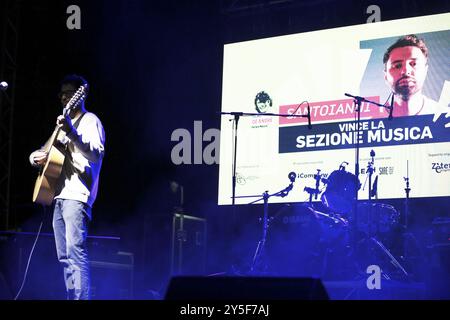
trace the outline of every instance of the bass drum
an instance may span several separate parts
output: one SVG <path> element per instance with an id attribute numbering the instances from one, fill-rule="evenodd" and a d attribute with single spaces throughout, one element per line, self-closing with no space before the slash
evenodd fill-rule
<path id="1" fill-rule="evenodd" d="M 347 231 L 347 224 L 345 220 L 339 217 L 331 217 L 323 213 L 319 212 L 308 206 L 302 205 L 284 205 L 270 220 L 265 249 L 268 268 L 269 273 L 279 276 L 315 276 L 321 270 L 321 266 L 323 262 L 323 256 L 326 248 L 338 245 L 346 237 Z"/>
<path id="2" fill-rule="evenodd" d="M 383 233 L 387 233 L 391 231 L 399 222 L 400 217 L 400 213 L 392 206 L 387 204 L 366 202 L 361 202 L 363 203 L 358 203 L 358 207 L 357 226 L 359 231 L 364 233 L 368 235 L 373 235 Z"/>
<path id="3" fill-rule="evenodd" d="M 321 196 L 321 200 L 324 206 L 333 212 L 341 214 L 348 214 L 352 210 L 356 197 L 356 192 L 361 187 L 358 178 L 353 174 L 344 170 L 337 170 L 332 172 L 328 178 L 326 190 Z"/>

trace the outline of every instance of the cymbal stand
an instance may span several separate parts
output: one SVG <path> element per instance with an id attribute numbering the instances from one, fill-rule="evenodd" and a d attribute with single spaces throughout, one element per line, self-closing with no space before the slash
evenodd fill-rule
<path id="1" fill-rule="evenodd" d="M 407 161 L 407 177 L 404 177 L 404 180 L 406 184 L 405 193 L 406 197 L 405 198 L 404 211 L 405 216 L 404 225 L 405 230 L 407 230 L 408 226 L 409 207 L 409 195 L 411 190 L 410 186 L 409 177 L 409 161 Z"/>
<path id="2" fill-rule="evenodd" d="M 374 161 L 375 153 L 372 149 L 370 153 L 371 159 L 372 160 L 368 163 L 367 172 L 369 182 L 368 195 L 369 211 L 368 215 L 368 219 L 369 231 L 372 226 L 373 222 L 373 215 L 372 196 L 373 196 L 372 191 L 372 177 L 374 170 Z M 376 223 L 378 224 L 378 220 Z"/>
<path id="3" fill-rule="evenodd" d="M 406 270 L 400 263 L 391 253 L 388 248 L 386 248 L 384 244 L 375 236 L 369 235 L 369 240 L 374 243 L 389 257 L 390 261 L 396 268 L 400 270 L 403 275 L 408 279 L 410 275 Z M 407 225 L 407 217 L 409 209 L 408 204 L 410 188 L 409 187 L 409 177 L 407 173 L 407 178 L 405 178 L 406 184 L 405 193 L 406 191 L 405 212 L 405 224 L 404 229 Z M 405 235 L 404 233 L 403 254 L 403 261 L 406 261 L 406 244 Z M 370 230 L 370 218 L 369 221 L 369 234 L 371 233 Z M 370 205 L 370 213 L 372 212 L 372 208 Z M 386 277 L 387 275 L 385 272 L 384 274 Z M 408 168 L 408 163 L 407 166 Z"/>
<path id="4" fill-rule="evenodd" d="M 372 190 L 372 176 L 375 170 L 374 169 L 374 160 L 375 154 L 374 150 L 371 150 L 370 154 L 371 158 L 371 162 L 368 163 L 368 169 L 367 169 L 369 180 L 369 193 L 368 195 L 369 203 L 371 203 L 373 195 Z"/>
<path id="5" fill-rule="evenodd" d="M 412 233 L 411 235 L 408 231 L 408 222 L 410 213 L 409 210 L 409 199 L 411 188 L 410 189 L 409 170 L 409 162 L 407 159 L 407 176 L 403 178 L 406 184 L 405 192 L 404 213 L 404 220 L 403 231 L 404 229 L 403 239 L 404 243 L 403 244 L 403 257 L 404 261 L 407 261 L 408 256 L 407 247 L 407 238 L 412 238 Z"/>
<path id="6" fill-rule="evenodd" d="M 389 257 L 390 261 L 395 267 L 401 271 L 404 276 L 409 277 L 409 274 L 396 258 L 393 256 L 389 250 L 377 237 L 379 226 L 380 221 L 378 221 L 379 217 L 378 216 L 374 217 L 373 216 L 374 209 L 372 205 L 372 199 L 375 195 L 372 190 L 372 175 L 374 171 L 374 162 L 375 152 L 371 149 L 370 155 L 372 159 L 368 164 L 367 172 L 369 181 L 369 200 L 368 224 L 368 237 L 370 241 L 374 243 Z M 390 277 L 385 273 L 383 274 L 388 277 Z"/>
<path id="7" fill-rule="evenodd" d="M 370 239 L 381 248 L 384 253 L 390 258 L 390 262 L 397 268 L 401 270 L 403 274 L 407 277 L 409 277 L 409 275 L 408 273 L 398 261 L 383 244 L 383 243 L 374 237 L 371 237 Z"/>

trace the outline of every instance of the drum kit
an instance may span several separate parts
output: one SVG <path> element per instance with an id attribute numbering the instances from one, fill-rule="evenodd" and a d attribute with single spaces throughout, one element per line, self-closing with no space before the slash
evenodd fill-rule
<path id="1" fill-rule="evenodd" d="M 321 178 L 320 169 L 314 177 L 316 181 L 315 189 L 307 187 L 303 190 L 309 194 L 309 202 L 283 205 L 274 215 L 264 215 L 268 217 L 264 238 L 258 245 L 258 249 L 253 262 L 253 268 L 257 262 L 263 265 L 263 270 L 268 273 L 283 276 L 317 276 L 323 278 L 346 277 L 350 274 L 364 274 L 368 265 L 378 263 L 373 255 L 374 250 L 394 267 L 396 273 L 408 278 L 408 273 L 381 240 L 400 225 L 400 213 L 391 205 L 375 202 L 369 197 L 369 201 L 357 201 L 357 192 L 361 187 L 359 180 L 355 175 L 345 170 L 345 166 L 341 164 L 338 170 L 333 171 L 327 178 Z M 264 259 L 260 259 L 262 252 L 260 244 L 264 245 Z M 318 189 L 320 181 L 324 184 L 323 190 Z M 320 194 L 320 201 L 312 202 L 313 196 L 316 200 Z"/>

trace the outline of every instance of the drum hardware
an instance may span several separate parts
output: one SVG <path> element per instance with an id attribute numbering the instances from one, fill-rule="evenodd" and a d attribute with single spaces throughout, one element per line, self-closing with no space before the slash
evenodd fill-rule
<path id="1" fill-rule="evenodd" d="M 370 152 L 371 161 L 368 162 L 366 177 L 366 178 L 363 189 L 364 190 L 367 180 L 369 181 L 368 192 L 368 204 L 369 204 L 367 209 L 366 212 L 368 216 L 368 224 L 369 226 L 367 231 L 369 236 L 373 236 L 377 234 L 376 231 L 373 235 L 371 231 L 372 229 L 373 231 L 373 223 L 377 224 L 381 221 L 380 220 L 378 215 L 375 220 L 373 217 L 374 213 L 374 206 L 370 205 L 372 204 L 372 197 L 374 196 L 373 192 L 372 183 L 372 176 L 374 172 L 374 166 L 375 162 L 374 161 L 375 153 L 373 149 Z M 357 206 L 358 215 L 357 219 L 359 220 L 361 216 L 360 212 L 359 211 L 359 203 Z M 357 226 L 361 225 L 360 224 L 358 220 Z"/>
<path id="2" fill-rule="evenodd" d="M 304 190 L 306 192 L 309 194 L 309 202 L 311 205 L 312 201 L 312 196 L 317 197 L 317 196 L 320 192 L 319 190 L 308 187 L 305 187 Z"/>
<path id="3" fill-rule="evenodd" d="M 371 193 L 371 197 L 377 199 L 378 199 L 378 195 L 377 190 L 378 192 L 378 174 L 375 178 L 372 189 Z"/>
<path id="4" fill-rule="evenodd" d="M 315 181 L 315 188 L 305 187 L 304 190 L 306 192 L 309 194 L 309 204 L 312 205 L 312 198 L 314 195 L 314 199 L 317 200 L 318 196 L 318 195 L 321 191 L 320 192 L 319 187 L 321 179 L 321 173 L 320 175 L 321 170 L 317 168 L 317 172 L 314 176 Z"/>
<path id="5" fill-rule="evenodd" d="M 348 162 L 342 162 L 338 170 L 332 172 L 327 179 L 322 181 L 326 184 L 326 188 L 321 197 L 322 203 L 329 211 L 329 213 L 319 213 L 325 215 L 332 219 L 334 214 L 345 218 L 346 224 L 350 226 L 349 230 L 353 236 L 349 246 L 356 248 L 361 248 L 361 241 L 370 247 L 365 248 L 367 250 L 374 245 L 378 251 L 383 253 L 384 257 L 388 257 L 391 264 L 405 276 L 409 276 L 405 269 L 378 237 L 391 231 L 393 227 L 399 223 L 400 215 L 398 211 L 392 206 L 373 202 L 373 198 L 377 196 L 378 175 L 372 183 L 372 176 L 375 171 L 374 150 L 371 150 L 370 155 L 372 159 L 368 162 L 367 175 L 363 190 L 368 181 L 368 201 L 360 203 L 357 199 L 356 194 L 361 186 L 357 177 L 351 173 L 346 171 L 343 164 Z M 361 253 L 367 256 L 367 252 L 358 252 L 354 251 L 356 260 L 362 260 Z"/>
<path id="6" fill-rule="evenodd" d="M 373 203 L 372 197 L 376 196 L 377 186 L 372 189 L 372 175 L 374 171 L 374 161 L 375 153 L 372 149 L 370 153 L 371 160 L 368 164 L 367 174 L 369 181 L 369 190 L 368 201 L 365 205 L 357 204 L 356 207 L 356 211 L 358 214 L 356 226 L 360 231 L 364 231 L 368 241 L 375 243 L 389 259 L 391 264 L 396 268 L 401 271 L 402 274 L 408 278 L 409 274 L 396 258 L 391 253 L 381 241 L 376 237 L 381 233 L 390 231 L 391 227 L 399 222 L 399 217 L 400 215 L 394 207 L 385 204 Z M 365 226 L 361 221 L 363 217 L 362 212 L 367 214 L 367 230 L 361 230 L 361 226 Z M 378 182 L 377 178 L 374 183 L 374 184 Z M 368 208 L 364 209 L 364 205 L 366 208 L 368 204 Z M 403 252 L 407 252 L 405 248 Z"/>
<path id="7" fill-rule="evenodd" d="M 271 273 L 286 276 L 323 276 L 327 267 L 328 259 L 330 255 L 340 264 L 345 262 L 340 256 L 342 251 L 346 250 L 345 243 L 347 232 L 347 221 L 341 217 L 337 215 L 326 214 L 311 207 L 307 202 L 292 204 L 286 204 L 271 217 L 266 246 L 265 256 L 267 263 L 267 271 Z M 342 268 L 331 268 L 328 272 L 341 272 Z"/>
<path id="8" fill-rule="evenodd" d="M 399 223 L 400 214 L 393 206 L 385 204 L 372 202 L 359 202 L 358 205 L 358 213 L 359 211 L 358 224 L 354 226 L 358 231 L 363 233 L 369 237 L 390 232 L 393 227 Z"/>
<path id="9" fill-rule="evenodd" d="M 362 187 L 358 179 L 352 173 L 345 171 L 345 166 L 341 164 L 338 170 L 332 172 L 327 179 L 321 178 L 319 168 L 315 177 L 315 188 L 304 187 L 309 196 L 309 201 L 305 202 L 300 205 L 286 205 L 274 215 L 269 218 L 268 211 L 268 201 L 271 196 L 286 196 L 292 188 L 295 174 L 290 175 L 291 184 L 281 191 L 271 195 L 266 191 L 263 196 L 253 202 L 264 200 L 263 228 L 262 236 L 258 243 L 252 260 L 251 271 L 280 272 L 284 275 L 290 275 L 295 276 L 325 274 L 327 269 L 332 275 L 339 271 L 343 275 L 349 275 L 355 266 L 360 267 L 360 276 L 365 276 L 363 265 L 372 257 L 371 253 L 376 253 L 379 263 L 386 263 L 383 277 L 390 277 L 389 270 L 403 277 L 409 277 L 408 272 L 385 245 L 378 236 L 385 237 L 399 221 L 400 213 L 392 206 L 371 201 L 356 203 L 353 191 Z M 320 198 L 322 203 L 328 210 L 315 209 L 312 203 L 313 197 L 323 192 L 319 188 L 321 180 L 326 186 L 325 190 Z M 332 269 L 328 270 L 329 258 L 338 260 L 334 263 L 345 265 L 344 269 L 336 268 L 334 264 Z M 353 205 L 356 205 L 359 217 L 353 221 L 351 214 Z M 359 231 L 358 240 L 355 244 L 350 237 L 353 230 Z M 370 191 L 372 195 L 376 195 L 377 178 L 376 178 Z M 264 264 L 262 258 L 264 253 Z"/>
<path id="10" fill-rule="evenodd" d="M 368 163 L 368 167 L 369 185 L 369 201 L 371 201 L 373 196 L 374 196 L 372 192 L 372 177 L 374 170 L 374 160 L 375 154 L 374 150 L 371 150 L 370 154 L 371 158 L 371 162 Z"/>
<path id="11" fill-rule="evenodd" d="M 324 275 L 327 268 L 328 259 L 331 254 L 335 260 L 341 252 L 347 248 L 346 243 L 348 231 L 348 221 L 340 214 L 332 212 L 326 213 L 315 209 L 312 203 L 313 196 L 317 197 L 323 191 L 319 189 L 321 178 L 321 170 L 317 168 L 317 174 L 314 175 L 315 183 L 315 188 L 305 187 L 304 191 L 309 194 L 309 201 L 285 205 L 269 218 L 269 228 L 266 241 L 260 241 L 255 254 L 253 265 L 258 265 L 258 260 L 264 244 L 265 251 L 264 256 L 266 260 L 265 271 L 286 276 L 311 276 Z M 338 259 L 339 263 L 343 263 L 343 259 Z M 332 272 L 338 272 L 333 268 Z"/>
<path id="12" fill-rule="evenodd" d="M 366 179 L 364 183 L 363 189 L 364 191 L 367 181 L 368 180 L 369 180 L 369 184 L 368 197 L 369 201 L 371 201 L 373 197 L 377 197 L 377 187 L 376 187 L 378 180 L 378 175 L 376 178 L 373 184 L 372 183 L 372 176 L 375 170 L 374 164 L 374 160 L 375 154 L 374 150 L 371 150 L 370 155 L 372 160 L 368 162 L 368 165 L 366 171 L 367 172 Z"/>
<path id="13" fill-rule="evenodd" d="M 410 186 L 409 177 L 409 162 L 407 159 L 407 177 L 404 177 L 404 180 L 406 184 L 405 193 L 406 197 L 405 198 L 405 208 L 404 206 L 405 213 L 404 211 L 405 217 L 404 226 L 406 230 L 408 227 L 409 208 L 409 195 L 411 190 Z"/>
<path id="14" fill-rule="evenodd" d="M 314 176 L 314 178 L 316 182 L 315 187 L 315 191 L 314 196 L 315 200 L 317 200 L 319 191 L 319 187 L 321 174 L 320 175 L 321 170 L 319 169 L 317 169 L 317 173 Z"/>
<path id="15" fill-rule="evenodd" d="M 367 237 L 359 241 L 358 246 L 357 259 L 359 262 L 359 268 L 364 271 L 368 264 L 372 264 L 374 263 L 380 266 L 382 270 L 382 274 L 385 279 L 393 279 L 395 275 L 405 279 L 410 279 L 410 275 L 402 265 L 395 257 L 385 245 L 378 238 L 374 237 Z M 365 278 L 364 272 L 361 272 L 361 276 Z M 393 265 L 394 270 L 390 269 Z M 387 261 L 382 261 L 387 258 Z"/>
<path id="16" fill-rule="evenodd" d="M 407 246 L 407 239 L 413 237 L 412 233 L 408 233 L 408 228 L 409 208 L 409 195 L 411 190 L 410 186 L 409 177 L 409 162 L 407 159 L 407 166 L 406 164 L 407 172 L 406 177 L 404 177 L 404 180 L 406 185 L 405 190 L 404 215 L 404 223 L 403 228 L 405 232 L 403 235 L 403 258 L 405 261 L 408 259 Z"/>
<path id="17" fill-rule="evenodd" d="M 238 198 L 253 198 L 257 197 L 257 199 L 247 204 L 254 204 L 262 200 L 264 201 L 262 222 L 262 234 L 261 238 L 258 242 L 252 261 L 250 272 L 253 273 L 257 271 L 256 268 L 262 269 L 260 266 L 262 262 L 262 257 L 264 253 L 268 230 L 269 226 L 268 205 L 269 198 L 275 196 L 282 197 L 286 197 L 293 188 L 293 185 L 297 176 L 295 172 L 290 172 L 288 175 L 290 182 L 289 186 L 278 192 L 271 194 L 269 194 L 267 190 L 262 195 L 235 196 Z"/>

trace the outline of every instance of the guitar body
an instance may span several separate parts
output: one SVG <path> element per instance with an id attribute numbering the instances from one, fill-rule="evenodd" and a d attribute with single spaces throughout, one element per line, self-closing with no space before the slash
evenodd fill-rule
<path id="1" fill-rule="evenodd" d="M 57 181 L 61 173 L 65 158 L 64 154 L 54 146 L 52 146 L 48 154 L 48 158 L 46 163 L 42 170 L 39 174 L 36 180 L 33 195 L 33 202 L 38 203 L 44 205 L 51 205 L 55 195 L 55 190 Z"/>

